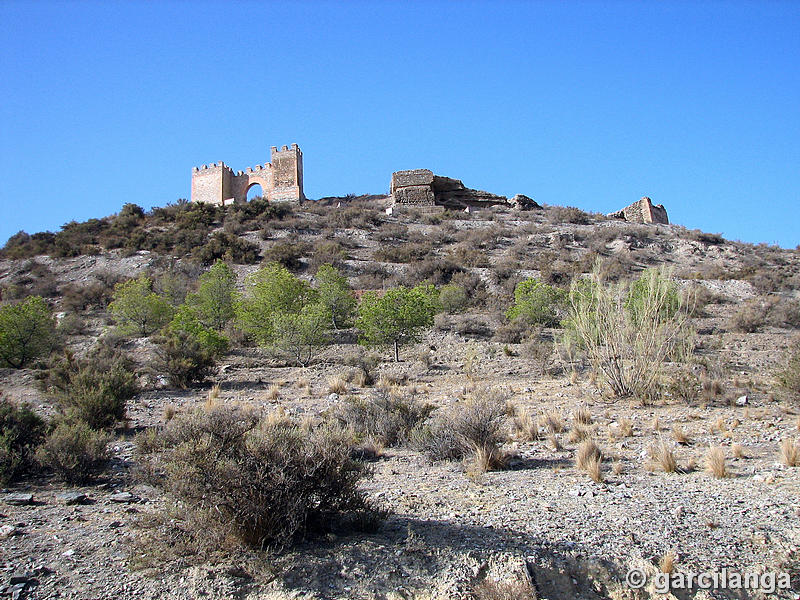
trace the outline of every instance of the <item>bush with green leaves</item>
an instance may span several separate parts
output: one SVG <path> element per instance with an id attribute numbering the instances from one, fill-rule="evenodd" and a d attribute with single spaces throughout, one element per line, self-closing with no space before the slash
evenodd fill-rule
<path id="1" fill-rule="evenodd" d="M 109 309 L 118 323 L 121 331 L 130 335 L 147 336 L 159 330 L 172 319 L 174 309 L 167 299 L 153 291 L 151 280 L 144 275 L 138 278 L 119 283 L 114 286 L 113 301 L 109 304 Z"/>
<path id="2" fill-rule="evenodd" d="M 784 363 L 779 369 L 777 375 L 778 382 L 782 389 L 795 399 L 800 399 L 800 337 L 795 337 L 787 352 Z"/>
<path id="3" fill-rule="evenodd" d="M 41 297 L 33 296 L 20 302 L 0 307 L 0 366 L 6 366 L 18 369 L 27 366 L 34 360 L 45 356 L 60 345 L 56 329 L 56 322 L 48 305 Z"/>
<path id="4" fill-rule="evenodd" d="M 5 484 L 11 481 L 29 467 L 34 453 L 36 449 L 44 439 L 47 427 L 45 421 L 33 412 L 29 406 L 24 404 L 18 407 L 6 398 L 0 398 L 0 483 Z"/>
<path id="5" fill-rule="evenodd" d="M 360 342 L 369 346 L 393 345 L 395 361 L 399 361 L 399 346 L 418 340 L 421 332 L 433 325 L 434 317 L 440 307 L 437 290 L 431 285 L 421 285 L 410 289 L 402 287 L 390 289 L 381 295 L 376 292 L 368 292 L 364 294 L 359 305 L 356 325 L 361 332 Z"/>
<path id="6" fill-rule="evenodd" d="M 643 275 L 644 283 L 634 284 L 636 292 L 632 294 L 624 282 L 612 283 L 604 281 L 596 268 L 590 279 L 574 280 L 569 293 L 570 313 L 564 323 L 568 331 L 564 333 L 586 352 L 594 368 L 615 395 L 622 397 L 634 395 L 644 402 L 649 402 L 658 391 L 663 365 L 667 361 L 685 361 L 694 346 L 694 334 L 690 326 L 689 308 L 677 292 L 669 271 L 650 271 Z"/>
<path id="7" fill-rule="evenodd" d="M 177 309 L 173 318 L 165 329 L 165 335 L 172 336 L 183 334 L 194 339 L 202 347 L 216 357 L 224 355 L 229 349 L 229 339 L 215 329 L 205 325 L 199 318 L 194 308 L 184 304 Z"/>
<path id="8" fill-rule="evenodd" d="M 357 302 L 345 276 L 337 269 L 329 264 L 323 264 L 318 270 L 315 276 L 316 289 L 321 303 L 327 308 L 331 316 L 331 323 L 335 330 L 349 325 L 355 312 Z"/>
<path id="9" fill-rule="evenodd" d="M 201 338 L 185 330 L 177 329 L 169 332 L 158 340 L 157 355 L 157 368 L 166 374 L 171 384 L 182 389 L 196 383 L 202 383 L 215 372 L 217 352 L 207 345 Z M 212 335 L 219 335 L 212 331 Z"/>
<path id="10" fill-rule="evenodd" d="M 133 361 L 124 353 L 101 343 L 93 349 L 85 359 L 79 359 L 70 353 L 53 362 L 45 374 L 42 384 L 47 393 L 56 399 L 61 411 L 67 418 L 84 422 L 94 429 L 110 428 L 125 418 L 127 401 L 138 393 L 137 375 Z"/>
<path id="11" fill-rule="evenodd" d="M 332 317 L 327 307 L 320 302 L 319 294 L 308 282 L 301 280 L 277 263 L 272 263 L 247 279 L 248 293 L 237 304 L 237 323 L 261 345 L 288 352 L 299 365 L 308 365 L 320 347 L 329 342 L 328 329 L 332 322 Z"/>
<path id="12" fill-rule="evenodd" d="M 43 466 L 50 469 L 58 476 L 69 483 L 76 484 L 86 483 L 94 478 L 110 460 L 110 454 L 107 447 L 112 438 L 106 432 L 94 430 L 86 422 L 61 420 L 36 452 L 36 459 Z"/>
<path id="13" fill-rule="evenodd" d="M 150 440 L 140 449 L 156 471 L 164 472 L 159 484 L 184 504 L 202 530 L 224 529 L 244 543 L 257 548 L 278 550 L 317 533 L 360 522 L 375 522 L 373 513 L 358 485 L 366 473 L 363 465 L 349 458 L 351 437 L 339 428 L 324 426 L 308 429 L 286 418 L 264 418 L 259 414 L 241 408 L 217 405 L 211 408 L 178 415 L 168 423 L 158 440 Z"/>
<path id="14" fill-rule="evenodd" d="M 530 325 L 538 324 L 547 327 L 558 327 L 561 320 L 566 314 L 567 291 L 554 287 L 532 278 L 519 282 L 514 289 L 515 303 L 507 312 L 507 317 L 511 320 L 520 320 Z"/>
<path id="15" fill-rule="evenodd" d="M 434 408 L 432 405 L 422 403 L 412 398 L 397 398 L 384 393 L 379 393 L 369 399 L 350 397 L 333 411 L 333 416 L 342 424 L 354 432 L 360 440 L 374 440 L 385 446 L 396 446 L 407 442 L 413 429 L 427 418 Z"/>
<path id="16" fill-rule="evenodd" d="M 439 289 L 439 299 L 442 309 L 449 314 L 454 314 L 461 311 L 467 306 L 469 299 L 464 288 L 457 284 L 451 283 L 443 286 Z"/>
<path id="17" fill-rule="evenodd" d="M 237 299 L 236 284 L 236 275 L 233 271 L 225 262 L 218 260 L 207 272 L 200 276 L 198 291 L 187 298 L 187 302 L 200 320 L 205 326 L 221 331 L 234 317 L 235 313 L 234 307 Z"/>

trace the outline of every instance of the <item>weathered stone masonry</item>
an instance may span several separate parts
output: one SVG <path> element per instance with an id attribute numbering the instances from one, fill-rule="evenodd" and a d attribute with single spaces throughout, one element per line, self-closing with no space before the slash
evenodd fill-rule
<path id="1" fill-rule="evenodd" d="M 200 167 L 194 167 L 192 173 L 191 202 L 204 202 L 222 205 L 233 203 L 246 202 L 247 192 L 255 183 L 261 186 L 264 198 L 271 202 L 302 202 L 305 198 L 303 190 L 303 166 L 302 153 L 296 143 L 290 147 L 284 146 L 279 150 L 274 145 L 271 149 L 271 162 L 234 173 L 232 169 L 221 161 Z"/>
<path id="2" fill-rule="evenodd" d="M 669 224 L 668 216 L 665 208 L 661 205 L 653 205 L 650 197 L 642 197 L 640 200 L 630 205 L 619 211 L 606 215 L 610 217 L 622 219 L 629 222 L 644 223 Z"/>

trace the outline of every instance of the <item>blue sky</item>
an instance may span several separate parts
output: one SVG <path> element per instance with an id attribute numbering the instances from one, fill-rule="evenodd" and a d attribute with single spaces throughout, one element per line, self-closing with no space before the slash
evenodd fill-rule
<path id="1" fill-rule="evenodd" d="M 541 202 L 609 213 L 645 195 L 665 205 L 673 222 L 738 239 L 796 247 L 800 239 L 800 2 L 151 2 L 56 3 L 0 1 L 0 161 L 0 243 L 18 231 L 57 230 L 64 222 L 112 214 L 129 201 L 148 209 L 189 196 L 192 166 L 223 160 L 236 170 L 269 161 L 269 146 L 298 143 L 304 152 L 306 196 L 387 192 L 391 171 L 420 167 L 463 180 L 466 185 L 506 195 L 524 193 Z"/>

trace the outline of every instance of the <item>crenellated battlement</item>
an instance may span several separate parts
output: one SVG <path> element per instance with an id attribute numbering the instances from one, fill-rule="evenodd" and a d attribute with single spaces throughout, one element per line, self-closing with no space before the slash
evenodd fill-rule
<path id="1" fill-rule="evenodd" d="M 305 199 L 303 191 L 303 176 L 302 153 L 297 144 L 293 143 L 291 147 L 284 145 L 280 150 L 275 146 L 271 146 L 271 162 L 260 164 L 235 172 L 222 161 L 192 168 L 192 189 L 191 198 L 193 202 L 206 202 L 225 205 L 234 202 L 246 202 L 247 192 L 253 185 L 259 184 L 267 201 L 288 201 L 301 202 Z"/>

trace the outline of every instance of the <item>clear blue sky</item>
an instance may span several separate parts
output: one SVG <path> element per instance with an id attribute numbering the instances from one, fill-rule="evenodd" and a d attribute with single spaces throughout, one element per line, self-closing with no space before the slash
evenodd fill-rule
<path id="1" fill-rule="evenodd" d="M 386 192 L 394 169 L 424 168 L 465 181 L 465 185 L 507 195 L 523 193 L 543 202 L 609 213 L 645 195 L 665 205 L 673 222 L 738 239 L 796 247 L 800 238 L 800 2 L 225 2 L 48 2 L 0 0 L 0 244 L 17 231 L 57 230 L 64 222 L 108 215 L 130 201 L 147 209 L 190 196 L 191 167 L 223 159 L 236 170 L 269 161 L 269 146 L 298 143 L 304 152 L 306 193 L 309 197 Z"/>

